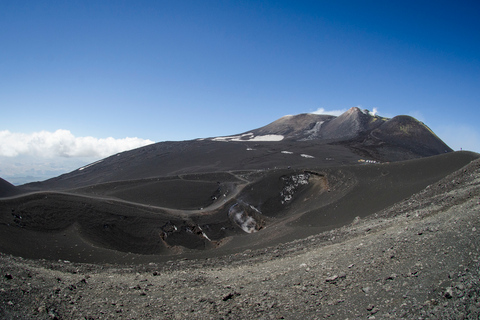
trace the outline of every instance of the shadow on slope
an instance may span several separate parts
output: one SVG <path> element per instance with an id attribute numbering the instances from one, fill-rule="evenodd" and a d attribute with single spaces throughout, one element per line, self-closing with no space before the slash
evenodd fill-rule
<path id="1" fill-rule="evenodd" d="M 0 179 L 0 197 L 8 197 L 17 195 L 21 193 L 19 189 L 7 181 L 1 178 Z"/>

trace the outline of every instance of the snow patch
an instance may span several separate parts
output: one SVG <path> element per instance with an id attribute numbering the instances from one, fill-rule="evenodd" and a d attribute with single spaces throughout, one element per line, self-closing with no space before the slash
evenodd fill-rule
<path id="1" fill-rule="evenodd" d="M 251 133 L 246 133 L 241 135 L 229 136 L 221 137 L 217 137 L 210 139 L 213 141 L 226 141 L 224 142 L 233 141 L 280 141 L 284 139 L 284 135 L 270 135 L 254 136 L 254 134 L 250 132 Z"/>
<path id="2" fill-rule="evenodd" d="M 324 122 L 325 121 L 318 121 L 320 122 L 316 122 L 313 128 L 305 132 L 308 136 L 301 140 L 310 140 L 318 138 L 320 131 L 321 128 Z"/>
<path id="3" fill-rule="evenodd" d="M 252 141 L 280 141 L 284 139 L 284 136 L 282 135 L 265 135 L 261 136 L 257 136 L 249 140 Z"/>
<path id="4" fill-rule="evenodd" d="M 253 133 L 244 133 L 246 134 L 231 136 L 219 137 L 213 138 L 210 140 L 217 141 L 242 141 L 249 140 L 248 136 L 253 136 Z"/>
<path id="5" fill-rule="evenodd" d="M 205 233 L 200 226 L 197 226 L 199 230 L 200 231 L 202 236 L 206 239 L 211 242 L 211 240 Z"/>
<path id="6" fill-rule="evenodd" d="M 281 178 L 284 182 L 284 187 L 280 193 L 281 199 L 281 203 L 284 204 L 292 200 L 294 195 L 301 186 L 306 185 L 309 183 L 310 174 L 308 173 L 305 173 L 301 174 L 284 177 Z"/>
<path id="7" fill-rule="evenodd" d="M 281 151 L 282 154 L 293 154 L 293 152 L 287 151 Z"/>
<path id="8" fill-rule="evenodd" d="M 93 163 L 89 164 L 78 169 L 78 171 L 81 171 L 87 168 L 99 163 L 103 161 L 104 160 L 100 160 L 98 161 L 97 161 Z"/>
<path id="9" fill-rule="evenodd" d="M 314 158 L 316 157 L 306 154 L 301 154 L 301 157 L 308 158 Z"/>

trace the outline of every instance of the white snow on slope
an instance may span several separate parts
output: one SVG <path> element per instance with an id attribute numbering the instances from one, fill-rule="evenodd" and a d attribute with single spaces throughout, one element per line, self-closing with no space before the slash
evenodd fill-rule
<path id="1" fill-rule="evenodd" d="M 100 160 L 95 162 L 90 164 L 89 164 L 78 169 L 78 171 L 81 171 L 89 167 L 99 163 L 103 161 L 104 160 Z"/>
<path id="2" fill-rule="evenodd" d="M 245 134 L 232 136 L 218 137 L 213 138 L 210 140 L 217 141 L 241 141 L 250 140 L 249 136 L 253 136 L 253 133 L 247 133 Z"/>
<path id="3" fill-rule="evenodd" d="M 247 133 L 245 134 L 232 136 L 218 137 L 213 138 L 210 140 L 217 141 L 226 141 L 224 142 L 233 141 L 280 141 L 284 139 L 284 135 L 268 135 L 256 136 L 255 137 L 253 133 Z"/>
<path id="4" fill-rule="evenodd" d="M 252 141 L 280 141 L 284 139 L 284 136 L 282 135 L 265 135 L 261 136 L 257 136 L 249 140 Z"/>

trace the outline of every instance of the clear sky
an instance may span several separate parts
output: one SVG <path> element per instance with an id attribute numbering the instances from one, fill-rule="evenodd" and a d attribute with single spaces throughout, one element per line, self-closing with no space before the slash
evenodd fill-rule
<path id="1" fill-rule="evenodd" d="M 239 133 L 265 125 L 285 115 L 326 110 L 344 110 L 357 106 L 371 110 L 375 107 L 382 116 L 411 115 L 424 122 L 454 149 L 465 149 L 480 152 L 480 1 L 359 1 L 213 1 L 203 0 L 181 1 L 43 1 L 1 0 L 0 5 L 0 177 L 8 180 L 15 175 L 53 175 L 128 148 L 166 140 L 182 140 Z"/>

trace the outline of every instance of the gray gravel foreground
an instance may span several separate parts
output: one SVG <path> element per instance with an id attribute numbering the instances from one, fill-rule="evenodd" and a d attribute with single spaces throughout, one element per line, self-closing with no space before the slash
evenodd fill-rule
<path id="1" fill-rule="evenodd" d="M 29 260 L 4 254 L 0 254 L 0 319 L 287 319 L 479 319 L 480 313 L 480 161 L 474 161 L 469 165 L 411 197 L 376 215 L 336 230 L 267 249 L 247 251 L 229 256 L 195 260 L 175 260 L 162 264 L 124 266 L 79 264 L 62 261 Z"/>

